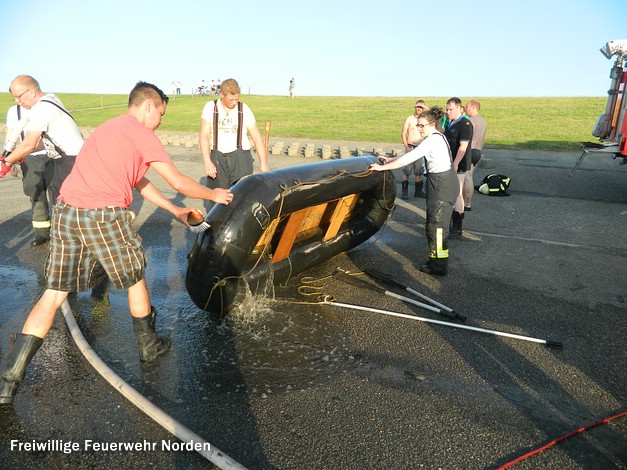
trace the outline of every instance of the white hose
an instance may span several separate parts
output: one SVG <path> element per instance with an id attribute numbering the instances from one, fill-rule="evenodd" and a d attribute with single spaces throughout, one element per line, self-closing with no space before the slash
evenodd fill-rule
<path id="1" fill-rule="evenodd" d="M 110 368 L 103 362 L 86 341 L 74 319 L 70 305 L 66 299 L 61 306 L 62 312 L 73 339 L 84 356 L 99 374 L 117 390 L 143 412 L 168 431 L 185 443 L 193 443 L 198 453 L 222 469 L 242 469 L 246 468 L 212 445 L 170 416 L 136 391 L 125 382 Z"/>

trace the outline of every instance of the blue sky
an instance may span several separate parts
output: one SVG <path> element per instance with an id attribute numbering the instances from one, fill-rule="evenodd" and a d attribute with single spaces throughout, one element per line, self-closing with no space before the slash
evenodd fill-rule
<path id="1" fill-rule="evenodd" d="M 294 1 L 272 0 L 207 1 L 59 0 L 0 0 L 2 59 L 0 67 L 0 85 L 6 90 L 13 77 L 21 73 L 35 76 L 45 92 L 128 93 L 137 80 L 147 80 L 170 92 L 172 80 L 181 80 L 185 94 L 201 80 L 237 78 L 245 94 L 286 95 L 290 78 L 295 77 L 297 95 L 334 96 L 459 96 L 463 98 L 494 96 L 607 96 L 611 63 L 598 50 L 608 41 L 627 38 L 627 0 L 528 0 L 521 2 L 490 0 L 431 2 L 415 0 L 338 0 Z"/>

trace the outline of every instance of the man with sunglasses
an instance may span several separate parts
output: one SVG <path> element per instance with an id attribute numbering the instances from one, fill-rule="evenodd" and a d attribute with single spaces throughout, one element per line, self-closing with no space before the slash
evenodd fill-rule
<path id="1" fill-rule="evenodd" d="M 424 111 L 429 109 L 424 100 L 417 100 L 414 106 L 414 113 L 406 118 L 402 131 L 401 138 L 406 153 L 410 152 L 418 143 L 421 139 L 417 126 L 417 120 L 419 115 Z M 414 197 L 425 197 L 422 178 L 423 170 L 422 165 L 420 161 L 415 161 L 402 168 L 403 176 L 402 174 L 401 199 L 408 199 L 408 193 L 409 177 L 413 172 L 415 186 Z"/>

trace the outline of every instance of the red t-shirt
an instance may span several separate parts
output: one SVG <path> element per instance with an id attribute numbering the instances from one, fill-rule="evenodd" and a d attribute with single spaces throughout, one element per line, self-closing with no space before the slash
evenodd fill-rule
<path id="1" fill-rule="evenodd" d="M 155 133 L 143 125 L 132 116 L 127 114 L 108 121 L 96 129 L 85 142 L 76 159 L 75 165 L 63 184 L 60 193 L 60 199 L 72 206 L 80 208 L 100 208 L 110 206 L 127 207 L 133 202 L 133 188 L 141 180 L 148 170 L 152 162 L 172 163 L 171 159 Z"/>

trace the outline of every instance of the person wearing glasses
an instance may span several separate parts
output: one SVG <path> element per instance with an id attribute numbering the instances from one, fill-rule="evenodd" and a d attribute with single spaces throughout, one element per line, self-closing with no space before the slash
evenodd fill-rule
<path id="1" fill-rule="evenodd" d="M 414 106 L 414 113 L 406 118 L 402 129 L 401 138 L 406 153 L 411 151 L 421 139 L 420 135 L 416 126 L 418 117 L 422 112 L 429 109 L 424 100 L 417 100 Z M 419 161 L 416 161 L 402 168 L 401 199 L 408 199 L 408 193 L 409 177 L 412 173 L 414 176 L 414 198 L 426 196 L 423 190 L 423 183 L 422 179 L 423 169 Z"/>
<path id="2" fill-rule="evenodd" d="M 49 184 L 48 188 L 50 205 L 54 205 L 58 197 L 62 183 L 69 174 L 74 164 L 76 157 L 83 145 L 83 139 L 80 129 L 72 117 L 67 111 L 58 97 L 43 93 L 37 80 L 27 75 L 20 75 L 13 80 L 10 85 L 10 92 L 13 96 L 16 103 L 29 111 L 29 118 L 24 129 L 24 136 L 22 140 L 16 147 L 5 159 L 0 170 L 0 178 L 6 174 L 6 167 L 20 162 L 37 149 L 40 141 L 44 144 L 47 155 L 51 159 Z"/>
<path id="3" fill-rule="evenodd" d="M 448 245 L 447 241 L 451 216 L 455 202 L 459 194 L 459 183 L 454 166 L 451 150 L 440 123 L 444 115 L 444 111 L 437 106 L 423 112 L 418 116 L 417 125 L 421 139 L 415 148 L 401 156 L 391 158 L 387 157 L 380 157 L 383 163 L 370 165 L 370 169 L 374 171 L 383 171 L 397 169 L 418 160 L 426 167 L 427 183 L 426 199 L 427 213 L 425 228 L 429 249 L 427 262 L 420 265 L 419 270 L 427 274 L 443 276 L 448 273 Z"/>
<path id="4" fill-rule="evenodd" d="M 77 157 L 73 170 L 65 181 L 53 212 L 50 251 L 46 265 L 47 289 L 29 314 L 20 333 L 14 334 L 5 365 L 0 375 L 0 404 L 11 404 L 19 384 L 24 377 L 25 369 L 43 342 L 52 325 L 55 314 L 70 293 L 86 290 L 92 282 L 92 274 L 97 264 L 101 263 L 116 289 L 127 290 L 129 308 L 135 334 L 139 344 L 139 357 L 141 362 L 150 362 L 167 353 L 171 345 L 170 338 L 156 335 L 156 311 L 151 305 L 145 278 L 146 257 L 141 238 L 133 227 L 134 213 L 130 208 L 135 190 L 145 199 L 172 214 L 187 226 L 187 216 L 193 213 L 200 214 L 200 209 L 179 207 L 164 196 L 145 176 L 151 167 L 176 191 L 190 198 L 208 199 L 221 204 L 230 204 L 234 195 L 227 189 L 210 189 L 178 171 L 155 133 L 166 111 L 168 97 L 153 84 L 138 82 L 130 93 L 127 113 L 106 122 L 97 128 L 86 141 Z"/>

